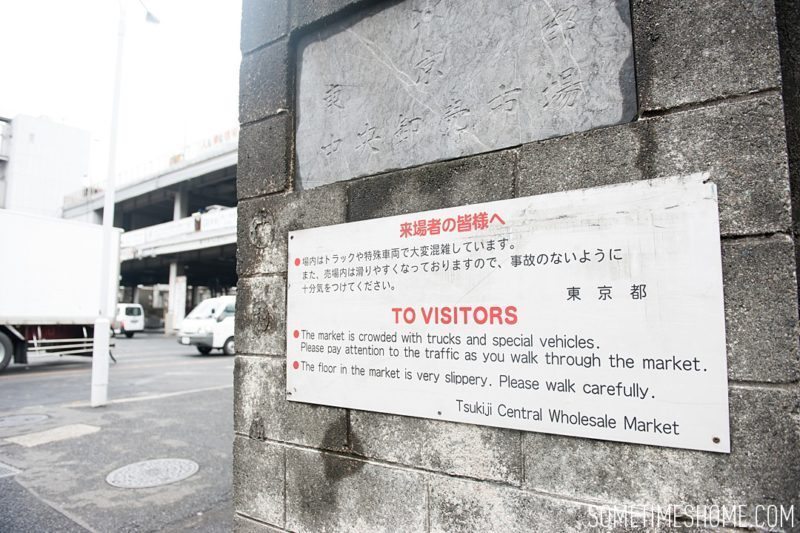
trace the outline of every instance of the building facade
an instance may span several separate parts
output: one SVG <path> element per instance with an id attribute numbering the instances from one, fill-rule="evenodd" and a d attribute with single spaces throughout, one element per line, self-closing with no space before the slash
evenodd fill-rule
<path id="1" fill-rule="evenodd" d="M 64 197 L 83 186 L 88 178 L 91 138 L 87 131 L 60 124 L 46 118 L 20 115 L 12 119 L 0 119 L 0 208 L 54 217 L 61 217 Z"/>

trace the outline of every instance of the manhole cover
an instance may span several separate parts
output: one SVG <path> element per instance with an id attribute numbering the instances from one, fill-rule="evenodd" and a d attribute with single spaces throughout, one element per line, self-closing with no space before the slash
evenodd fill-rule
<path id="1" fill-rule="evenodd" d="M 38 423 L 48 419 L 50 417 L 45 414 L 33 414 L 31 415 L 12 415 L 0 417 L 0 428 L 6 428 L 20 426 L 22 425 Z"/>
<path id="2" fill-rule="evenodd" d="M 113 486 L 121 488 L 145 488 L 159 486 L 177 482 L 190 477 L 198 471 L 199 466 L 196 462 L 184 459 L 165 458 L 144 461 L 124 466 L 111 472 L 106 478 L 106 482 Z"/>

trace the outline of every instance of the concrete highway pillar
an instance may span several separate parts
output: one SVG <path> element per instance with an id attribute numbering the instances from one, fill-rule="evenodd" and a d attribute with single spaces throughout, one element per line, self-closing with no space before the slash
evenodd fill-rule
<path id="1" fill-rule="evenodd" d="M 188 216 L 189 215 L 188 198 L 188 190 L 184 189 L 176 191 L 174 198 L 173 213 L 173 220 L 179 220 Z"/>
<path id="2" fill-rule="evenodd" d="M 183 266 L 177 261 L 170 262 L 169 279 L 169 288 L 168 311 L 165 322 L 165 334 L 171 334 L 180 328 L 182 321 L 185 316 L 186 289 L 187 289 L 186 277 L 183 273 Z"/>

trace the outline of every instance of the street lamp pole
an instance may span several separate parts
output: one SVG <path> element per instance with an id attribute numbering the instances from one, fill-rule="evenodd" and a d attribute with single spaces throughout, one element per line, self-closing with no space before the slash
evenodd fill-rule
<path id="1" fill-rule="evenodd" d="M 103 219 L 103 257 L 101 273 L 101 290 L 100 313 L 94 324 L 92 373 L 91 406 L 98 407 L 107 404 L 107 395 L 110 351 L 109 342 L 111 319 L 115 310 L 117 296 L 115 290 L 117 280 L 112 280 L 112 254 L 113 225 L 115 204 L 115 191 L 116 161 L 124 44 L 126 27 L 126 16 L 124 0 L 119 0 L 119 10 L 118 33 L 114 87 L 109 142 L 109 154 L 104 198 Z M 140 0 L 146 12 L 146 21 L 157 24 L 158 20 Z"/>

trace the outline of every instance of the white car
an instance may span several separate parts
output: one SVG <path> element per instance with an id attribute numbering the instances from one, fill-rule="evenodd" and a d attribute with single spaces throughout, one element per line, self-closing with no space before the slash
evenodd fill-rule
<path id="1" fill-rule="evenodd" d="M 224 296 L 205 300 L 198 305 L 184 318 L 178 334 L 178 343 L 185 345 L 195 345 L 201 354 L 208 354 L 213 349 L 220 349 L 227 355 L 235 355 L 234 333 L 235 321 L 235 296 Z"/>
<path id="2" fill-rule="evenodd" d="M 144 330 L 144 312 L 143 307 L 139 304 L 118 304 L 116 310 L 116 315 L 112 327 L 115 334 L 120 334 L 124 333 L 127 338 L 133 337 L 135 332 Z"/>

